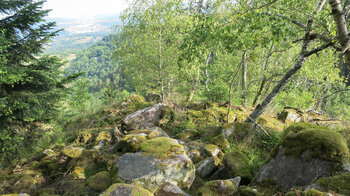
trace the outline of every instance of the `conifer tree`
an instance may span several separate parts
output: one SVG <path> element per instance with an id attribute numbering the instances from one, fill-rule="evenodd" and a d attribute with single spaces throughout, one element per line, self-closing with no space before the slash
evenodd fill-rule
<path id="1" fill-rule="evenodd" d="M 22 142 L 16 141 L 21 129 L 35 122 L 43 122 L 48 121 L 54 117 L 57 111 L 57 104 L 64 94 L 64 85 L 70 77 L 64 77 L 60 69 L 62 62 L 58 57 L 40 56 L 43 49 L 53 36 L 57 35 L 58 31 L 54 29 L 55 23 L 51 22 L 47 22 L 43 19 L 50 11 L 42 9 L 44 1 L 24 0 L 0 0 L 0 41 L 0 126 L 0 156 L 4 162 L 4 157 L 10 159 L 22 150 L 17 146 L 22 144 Z"/>

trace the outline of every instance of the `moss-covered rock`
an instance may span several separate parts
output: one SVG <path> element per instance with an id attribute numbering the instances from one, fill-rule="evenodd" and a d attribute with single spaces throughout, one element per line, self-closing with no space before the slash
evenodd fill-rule
<path id="1" fill-rule="evenodd" d="M 131 135 L 127 135 L 122 139 L 120 140 L 117 146 L 118 151 L 123 152 L 136 152 L 140 150 L 140 146 L 143 142 L 147 141 L 147 135 L 145 134 L 137 134 L 139 135 L 129 134 Z"/>
<path id="2" fill-rule="evenodd" d="M 226 179 L 233 178 L 239 176 L 241 177 L 241 180 L 243 184 L 249 184 L 252 178 L 252 176 L 248 161 L 248 157 L 244 154 L 242 152 L 236 151 L 231 151 L 233 152 L 226 153 L 223 160 L 224 167 L 217 171 L 213 176 L 214 179 Z"/>
<path id="3" fill-rule="evenodd" d="M 230 144 L 229 143 L 223 134 L 221 134 L 213 138 L 210 142 L 210 143 L 215 145 L 219 147 L 222 151 L 227 150 L 230 148 Z"/>
<path id="4" fill-rule="evenodd" d="M 298 124 L 287 128 L 282 139 L 271 154 L 271 158 L 269 158 L 259 171 L 256 179 L 260 182 L 264 179 L 269 178 L 275 180 L 276 184 L 285 188 L 290 188 L 296 186 L 303 186 L 310 183 L 316 179 L 333 175 L 343 169 L 341 166 L 348 161 L 349 155 L 349 150 L 346 142 L 342 135 L 332 130 L 319 126 L 304 124 Z"/>
<path id="5" fill-rule="evenodd" d="M 263 194 L 259 193 L 256 189 L 249 187 L 245 186 L 241 186 L 237 189 L 239 190 L 233 195 L 236 196 L 263 196 Z"/>
<path id="6" fill-rule="evenodd" d="M 350 174 L 344 174 L 342 175 L 334 176 L 326 178 L 322 178 L 316 181 L 316 185 L 317 184 L 323 187 L 324 190 L 329 191 L 334 191 L 337 193 L 346 195 L 350 195 Z"/>
<path id="7" fill-rule="evenodd" d="M 112 136 L 111 132 L 107 131 L 102 131 L 100 132 L 99 132 L 95 140 L 95 145 L 99 144 L 99 142 L 103 140 L 110 141 L 111 141 L 112 137 Z"/>
<path id="8" fill-rule="evenodd" d="M 190 157 L 193 163 L 197 163 L 201 161 L 207 157 L 207 153 L 205 152 L 204 148 L 206 144 L 200 141 L 192 141 L 185 144 L 184 143 L 184 147 L 188 156 Z"/>
<path id="9" fill-rule="evenodd" d="M 224 154 L 219 147 L 213 144 L 208 144 L 204 146 L 204 150 L 208 157 L 213 157 L 215 160 L 216 164 L 220 164 L 223 158 Z"/>
<path id="10" fill-rule="evenodd" d="M 237 187 L 235 187 L 232 181 L 228 180 L 217 180 L 213 181 L 210 181 L 206 183 L 201 187 L 199 189 L 197 193 L 198 196 L 227 196 L 232 195 L 237 191 Z"/>
<path id="11" fill-rule="evenodd" d="M 68 157 L 73 158 L 79 158 L 82 154 L 84 150 L 83 148 L 77 147 L 68 147 L 64 148 L 61 152 L 61 154 L 62 154 Z"/>
<path id="12" fill-rule="evenodd" d="M 106 171 L 102 171 L 92 176 L 86 181 L 86 185 L 96 191 L 100 191 L 98 192 L 105 190 L 111 185 L 111 181 L 109 173 Z"/>
<path id="13" fill-rule="evenodd" d="M 59 196 L 55 194 L 56 190 L 53 188 L 42 188 L 35 192 L 33 196 Z"/>
<path id="14" fill-rule="evenodd" d="M 183 145 L 178 144 L 177 140 L 162 137 L 158 138 L 152 139 L 141 144 L 141 152 L 135 153 L 127 153 L 120 157 L 114 162 L 117 169 L 116 176 L 128 183 L 133 183 L 143 187 L 153 192 L 157 190 L 163 183 L 168 182 L 176 183 L 181 188 L 189 188 L 193 181 L 195 176 L 195 168 L 193 164 L 186 154 Z"/>
<path id="15" fill-rule="evenodd" d="M 134 95 L 131 95 L 126 98 L 126 102 L 129 103 L 140 103 L 145 102 L 145 98 L 139 95 L 138 95 L 132 94 Z"/>
<path id="16" fill-rule="evenodd" d="M 78 135 L 74 141 L 74 144 L 77 145 L 84 145 L 84 146 L 89 144 L 90 143 L 94 140 L 94 136 L 91 130 L 85 130 L 78 134 Z"/>
<path id="17" fill-rule="evenodd" d="M 104 193 L 100 194 L 100 196 L 112 196 L 116 195 L 121 196 L 153 196 L 153 194 L 147 190 L 141 187 L 133 185 L 120 183 L 118 183 L 110 186 Z"/>
<path id="18" fill-rule="evenodd" d="M 307 191 L 302 191 L 294 190 L 296 191 L 291 191 L 285 194 L 285 196 L 329 196 L 330 194 L 331 193 L 322 192 L 318 190 L 312 189 Z"/>
<path id="19" fill-rule="evenodd" d="M 183 146 L 179 144 L 176 140 L 171 139 L 162 137 L 158 138 L 157 138 L 150 140 L 149 140 L 141 144 L 141 150 L 145 156 L 152 156 L 158 159 L 166 159 L 173 158 L 177 156 L 180 156 L 186 153 Z"/>
<path id="20" fill-rule="evenodd" d="M 167 116 L 169 112 L 167 111 L 171 110 L 168 105 L 162 104 L 156 104 L 156 105 L 139 110 L 127 116 L 122 122 L 122 130 L 125 131 L 136 130 L 141 129 L 145 129 L 160 126 L 158 125 L 164 124 L 166 123 L 166 119 L 171 120 L 172 118 Z"/>
<path id="21" fill-rule="evenodd" d="M 177 134 L 176 135 L 175 137 L 180 140 L 185 142 L 189 142 L 194 140 L 199 139 L 199 134 L 197 130 L 193 129 L 186 129 L 188 130 L 183 130 L 183 131 Z"/>
<path id="22" fill-rule="evenodd" d="M 313 129 L 308 129 L 297 132 L 293 131 L 287 134 L 281 145 L 285 148 L 284 154 L 298 157 L 307 150 L 309 150 L 308 159 L 316 158 L 324 160 L 339 162 L 343 162 L 348 160 L 349 156 L 349 150 L 347 146 L 347 142 L 342 135 L 332 130 L 315 128 Z"/>

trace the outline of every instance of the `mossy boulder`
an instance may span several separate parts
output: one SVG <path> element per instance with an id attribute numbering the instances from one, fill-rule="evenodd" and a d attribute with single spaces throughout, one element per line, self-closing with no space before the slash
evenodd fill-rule
<path id="1" fill-rule="evenodd" d="M 140 150 L 140 146 L 143 142 L 147 141 L 147 135 L 145 134 L 136 134 L 138 135 L 132 134 L 128 134 L 130 135 L 127 135 L 123 138 L 121 139 L 117 145 L 117 147 L 118 151 L 123 152 L 137 152 Z"/>
<path id="2" fill-rule="evenodd" d="M 297 122 L 304 122 L 304 112 L 301 110 L 294 108 L 284 108 L 284 110 L 278 114 L 278 119 L 285 123 L 289 124 Z"/>
<path id="3" fill-rule="evenodd" d="M 85 146 L 92 142 L 94 140 L 94 136 L 91 130 L 86 130 L 81 132 L 80 132 L 74 141 L 74 144 L 77 145 L 83 145 Z"/>
<path id="4" fill-rule="evenodd" d="M 213 144 L 208 144 L 204 146 L 204 150 L 208 158 L 209 157 L 213 157 L 215 160 L 216 164 L 220 164 L 223 158 L 224 154 L 219 147 Z"/>
<path id="5" fill-rule="evenodd" d="M 83 148 L 77 147 L 68 147 L 64 148 L 61 152 L 61 154 L 62 154 L 68 157 L 73 158 L 79 158 L 82 154 L 84 150 Z"/>
<path id="6" fill-rule="evenodd" d="M 332 192 L 334 191 L 339 194 L 348 195 L 350 195 L 350 174 L 342 174 L 344 175 L 340 175 L 324 178 L 322 178 L 316 181 L 316 184 L 320 185 L 324 190 Z"/>
<path id="7" fill-rule="evenodd" d="M 290 188 L 296 186 L 303 186 L 310 183 L 316 179 L 333 175 L 342 170 L 342 165 L 348 161 L 349 155 L 349 150 L 346 142 L 343 136 L 335 131 L 314 125 L 300 124 L 287 128 L 282 139 L 271 154 L 271 158 L 261 167 L 256 178 L 258 182 L 260 182 L 265 179 L 273 179 L 276 183 L 278 185 L 284 188 Z"/>
<path id="8" fill-rule="evenodd" d="M 190 196 L 180 188 L 174 184 L 167 182 L 163 184 L 157 189 L 157 191 L 153 194 L 156 196 Z"/>
<path id="9" fill-rule="evenodd" d="M 136 130 L 128 132 L 128 134 L 139 135 L 144 135 L 148 138 L 146 139 L 153 139 L 159 137 L 169 137 L 167 133 L 160 128 L 158 127 L 151 127 L 153 128 L 146 129 Z"/>
<path id="10" fill-rule="evenodd" d="M 210 177 L 218 168 L 218 164 L 213 157 L 209 157 L 196 164 L 196 172 L 199 177 L 203 179 Z"/>
<path id="11" fill-rule="evenodd" d="M 228 150 L 230 148 L 230 144 L 229 143 L 223 134 L 221 134 L 213 138 L 210 142 L 210 143 L 215 145 L 219 147 L 220 149 L 224 151 L 224 150 Z"/>
<path id="12" fill-rule="evenodd" d="M 240 176 L 242 184 L 249 184 L 252 178 L 252 173 L 249 166 L 248 159 L 247 155 L 246 155 L 239 151 L 231 151 L 233 152 L 226 153 L 224 157 L 222 162 L 224 166 L 219 170 L 212 176 L 212 179 L 228 179 Z"/>
<path id="13" fill-rule="evenodd" d="M 297 190 L 288 192 L 284 195 L 286 196 L 329 196 L 333 194 L 328 193 L 313 189 L 306 191 L 301 191 Z"/>
<path id="14" fill-rule="evenodd" d="M 100 196 L 153 196 L 153 194 L 147 190 L 141 187 L 133 185 L 120 183 L 118 183 L 110 186 L 104 193 L 100 194 Z"/>
<path id="15" fill-rule="evenodd" d="M 139 95 L 138 95 L 132 94 L 134 95 L 131 95 L 126 98 L 126 102 L 129 103 L 141 103 L 145 102 L 145 98 Z"/>
<path id="16" fill-rule="evenodd" d="M 73 178 L 78 179 L 85 179 L 93 175 L 99 171 L 105 169 L 106 167 L 106 163 L 101 157 L 99 154 L 99 151 L 95 150 L 84 150 L 82 154 L 81 154 L 79 158 L 75 158 L 70 161 L 68 166 L 66 167 L 71 168 L 73 168 L 72 175 Z"/>
<path id="17" fill-rule="evenodd" d="M 102 140 L 111 141 L 112 139 L 112 135 L 110 131 L 101 131 L 101 133 L 100 131 L 95 139 L 95 145 L 99 144 L 101 140 L 102 142 Z"/>
<path id="18" fill-rule="evenodd" d="M 122 122 L 122 130 L 125 131 L 144 129 L 155 127 L 159 126 L 158 125 L 166 123 L 163 119 L 168 119 L 169 121 L 172 119 L 171 114 L 173 114 L 169 111 L 172 109 L 168 106 L 164 104 L 157 104 L 153 106 L 145 108 L 146 109 L 139 110 L 127 116 Z"/>
<path id="19" fill-rule="evenodd" d="M 59 196 L 55 194 L 56 190 L 57 189 L 51 188 L 44 188 L 40 189 L 33 194 L 33 196 Z"/>
<path id="20" fill-rule="evenodd" d="M 77 179 L 73 179 L 69 177 L 67 177 L 62 179 L 56 184 L 55 184 L 57 192 L 58 195 L 65 196 L 86 196 L 97 195 L 97 193 L 85 185 L 85 180 Z"/>
<path id="21" fill-rule="evenodd" d="M 208 156 L 206 152 L 205 153 L 205 148 L 204 148 L 206 144 L 200 141 L 192 141 L 185 144 L 184 143 L 184 147 L 188 156 L 189 156 L 193 163 L 197 163 L 201 161 L 207 157 Z"/>
<path id="22" fill-rule="evenodd" d="M 185 142 L 189 142 L 200 138 L 199 136 L 199 132 L 197 130 L 193 129 L 188 129 L 181 131 L 182 132 L 176 134 L 175 137 L 180 140 Z"/>
<path id="23" fill-rule="evenodd" d="M 96 191 L 100 191 L 99 192 L 107 189 L 111 184 L 111 179 L 109 173 L 106 171 L 102 171 L 92 176 L 86 181 L 86 185 Z"/>
<path id="24" fill-rule="evenodd" d="M 202 187 L 200 187 L 197 193 L 198 196 L 229 196 L 234 194 L 237 190 L 238 186 L 234 185 L 234 183 L 230 180 L 213 180 L 215 181 L 210 181 L 205 183 Z"/>
<path id="25" fill-rule="evenodd" d="M 258 190 L 250 187 L 245 186 L 241 186 L 237 189 L 239 190 L 233 195 L 236 196 L 263 196 L 263 194 L 259 193 Z"/>
<path id="26" fill-rule="evenodd" d="M 133 183 L 143 187 L 153 192 L 165 182 L 170 182 L 174 183 L 181 188 L 189 188 L 193 181 L 195 176 L 195 168 L 193 164 L 186 154 L 184 148 L 176 140 L 168 138 L 160 137 L 143 142 L 140 148 L 142 152 L 134 153 L 127 153 L 120 157 L 115 162 L 115 167 L 118 168 L 116 176 L 127 183 Z"/>

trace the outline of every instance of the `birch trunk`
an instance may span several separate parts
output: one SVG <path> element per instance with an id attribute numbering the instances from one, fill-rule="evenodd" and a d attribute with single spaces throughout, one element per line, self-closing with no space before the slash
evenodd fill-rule
<path id="1" fill-rule="evenodd" d="M 308 52 L 308 49 L 311 41 L 310 38 L 310 34 L 311 34 L 314 22 L 314 18 L 311 16 L 308 21 L 307 27 L 305 32 L 301 51 L 299 56 L 293 67 L 289 70 L 288 71 L 278 83 L 271 92 L 264 100 L 260 105 L 258 105 L 251 115 L 247 118 L 245 122 L 255 122 L 260 116 L 267 108 L 267 107 L 284 87 L 295 74 L 300 70 L 304 63 L 307 57 L 329 46 L 321 47 L 319 49 Z M 316 16 L 321 11 L 323 7 L 326 2 L 326 0 L 320 0 L 316 6 L 314 10 L 313 15 Z"/>

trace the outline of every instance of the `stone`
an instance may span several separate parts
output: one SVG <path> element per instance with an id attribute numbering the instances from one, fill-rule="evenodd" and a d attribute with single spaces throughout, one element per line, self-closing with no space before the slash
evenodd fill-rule
<path id="1" fill-rule="evenodd" d="M 213 180 L 215 181 L 210 181 L 205 183 L 202 187 L 200 187 L 197 193 L 198 196 L 229 196 L 234 194 L 237 190 L 238 186 L 235 184 L 230 180 Z"/>
<path id="2" fill-rule="evenodd" d="M 218 168 L 218 164 L 217 166 L 215 159 L 212 157 L 208 158 L 207 158 L 199 163 L 198 162 L 198 167 L 196 169 L 197 175 L 201 178 L 207 178 L 211 176 Z"/>
<path id="3" fill-rule="evenodd" d="M 147 140 L 147 134 L 130 134 L 121 139 L 117 145 L 117 150 L 121 152 L 138 152 L 140 149 L 141 142 L 142 143 Z"/>
<path id="4" fill-rule="evenodd" d="M 110 186 L 104 193 L 100 194 L 100 196 L 152 196 L 154 195 L 147 190 L 141 187 L 133 185 L 120 183 L 118 183 Z"/>
<path id="5" fill-rule="evenodd" d="M 191 196 L 185 192 L 180 188 L 174 184 L 167 182 L 163 184 L 162 184 L 157 190 L 154 195 L 157 196 Z"/>
<path id="6" fill-rule="evenodd" d="M 186 151 L 188 156 L 189 156 L 193 163 L 197 163 L 201 161 L 207 157 L 207 153 L 205 153 L 204 146 L 205 148 L 205 144 L 201 142 L 197 141 L 192 141 L 187 143 L 186 144 L 185 142 L 184 147 Z"/>
<path id="7" fill-rule="evenodd" d="M 284 155 L 284 149 L 280 148 L 277 155 L 272 159 L 261 167 L 256 177 L 257 181 L 261 182 L 265 179 L 271 179 L 278 185 L 284 188 L 288 189 L 297 186 L 303 186 L 310 183 L 316 179 L 323 177 L 330 176 L 333 174 L 334 163 L 325 160 L 313 159 L 310 161 L 306 160 L 307 152 L 303 153 L 303 155 L 299 158 L 291 156 Z"/>
<path id="8" fill-rule="evenodd" d="M 345 138 L 337 132 L 322 126 L 304 124 L 306 123 L 289 126 L 285 131 L 284 136 L 270 156 L 271 157 L 260 169 L 256 177 L 257 182 L 261 182 L 265 179 L 273 180 L 275 184 L 287 189 L 296 186 L 304 186 L 322 177 L 328 177 L 343 170 L 342 165 L 348 162 L 349 156 L 349 150 Z"/>
<path id="9" fill-rule="evenodd" d="M 167 115 L 170 115 L 169 110 L 171 110 L 172 109 L 168 106 L 164 104 L 156 104 L 156 105 L 137 111 L 127 116 L 122 122 L 122 130 L 125 131 L 136 130 L 141 129 L 145 129 L 149 128 L 156 127 L 160 124 L 160 122 L 163 118 L 167 118 Z"/>
<path id="10" fill-rule="evenodd" d="M 108 172 L 106 171 L 102 171 L 92 176 L 87 180 L 86 185 L 96 191 L 101 191 L 105 190 L 110 186 L 111 182 L 110 176 Z"/>
<path id="11" fill-rule="evenodd" d="M 303 112 L 297 109 L 291 108 L 284 108 L 284 110 L 278 114 L 278 119 L 285 123 L 288 123 L 299 122 L 303 121 Z"/>
<path id="12" fill-rule="evenodd" d="M 43 155 L 46 156 L 51 157 L 56 156 L 56 153 L 51 149 L 47 149 L 43 151 Z"/>
<path id="13" fill-rule="evenodd" d="M 160 187 L 163 183 L 168 182 L 172 183 L 182 188 L 189 188 L 191 185 L 195 177 L 195 168 L 191 160 L 186 154 L 182 145 L 178 144 L 177 140 L 163 137 L 152 139 L 142 143 L 140 148 L 142 152 L 132 153 L 127 153 L 120 157 L 115 161 L 115 165 L 118 170 L 116 176 L 128 183 L 133 183 L 141 186 L 153 192 Z"/>
<path id="14" fill-rule="evenodd" d="M 214 174 L 211 178 L 212 180 L 217 179 L 228 179 L 240 176 L 241 179 L 243 184 L 249 184 L 252 178 L 251 171 L 248 162 L 248 157 L 244 154 L 238 151 L 233 151 L 225 154 L 224 158 L 222 162 L 223 163 L 223 167 Z"/>

